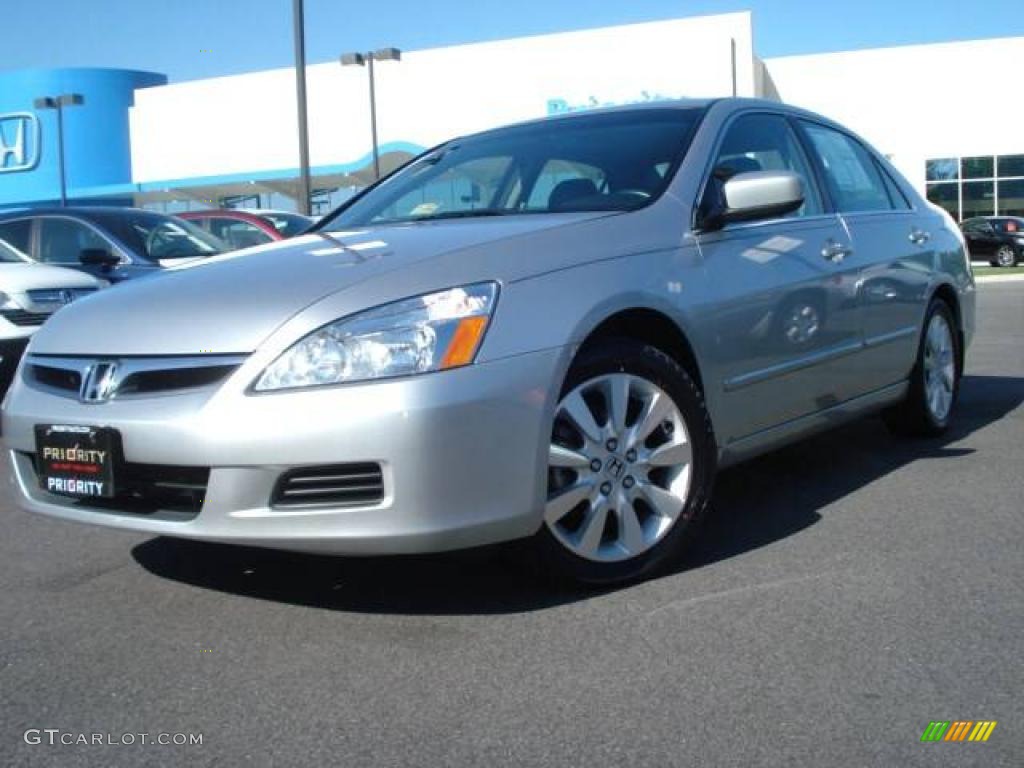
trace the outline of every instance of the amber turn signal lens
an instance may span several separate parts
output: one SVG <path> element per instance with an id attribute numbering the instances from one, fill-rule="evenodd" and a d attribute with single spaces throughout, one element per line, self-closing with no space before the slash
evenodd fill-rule
<path id="1" fill-rule="evenodd" d="M 486 327 L 488 318 L 483 316 L 475 316 L 460 320 L 441 363 L 440 369 L 446 369 L 469 364 L 474 358 Z"/>

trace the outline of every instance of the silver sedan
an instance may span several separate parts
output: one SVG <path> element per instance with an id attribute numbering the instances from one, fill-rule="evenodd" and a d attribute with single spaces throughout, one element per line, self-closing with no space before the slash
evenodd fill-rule
<path id="1" fill-rule="evenodd" d="M 438 551 L 530 537 L 549 568 L 574 580 L 604 584 L 646 577 L 676 559 L 708 512 L 715 471 L 818 430 L 878 410 L 897 431 L 936 435 L 949 425 L 974 324 L 975 286 L 960 232 L 946 214 L 928 204 L 883 157 L 850 131 L 820 116 L 769 101 L 729 100 L 676 102 L 573 114 L 456 139 L 426 153 L 331 214 L 306 236 L 217 257 L 82 300 L 60 312 L 36 334 L 2 410 L 5 453 L 21 508 L 70 520 L 165 535 L 300 550 L 352 554 Z"/>

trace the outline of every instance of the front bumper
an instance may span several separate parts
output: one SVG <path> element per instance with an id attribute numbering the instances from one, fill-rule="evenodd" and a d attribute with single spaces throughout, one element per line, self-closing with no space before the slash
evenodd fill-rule
<path id="1" fill-rule="evenodd" d="M 248 396 L 235 377 L 222 386 L 161 397 L 124 398 L 93 406 L 44 390 L 18 378 L 3 411 L 4 454 L 19 507 L 27 510 L 70 520 L 162 535 L 298 550 L 347 554 L 413 553 L 457 549 L 527 536 L 539 529 L 542 517 L 550 423 L 564 350 L 554 349 L 427 375 L 374 383 Z M 125 461 L 136 463 L 210 467 L 209 480 L 199 513 L 191 519 L 157 510 L 150 515 L 109 509 L 45 492 L 39 486 L 31 456 L 34 451 L 34 425 L 41 423 L 78 424 L 111 427 L 121 432 Z M 270 502 L 276 482 L 289 469 L 350 462 L 378 462 L 384 471 L 384 500 L 369 505 L 303 509 L 274 507 Z"/>

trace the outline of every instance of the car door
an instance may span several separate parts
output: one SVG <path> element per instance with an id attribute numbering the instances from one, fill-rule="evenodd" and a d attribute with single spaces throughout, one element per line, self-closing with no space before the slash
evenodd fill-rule
<path id="1" fill-rule="evenodd" d="M 800 124 L 821 167 L 821 174 L 831 199 L 849 231 L 860 274 L 858 297 L 862 316 L 864 350 L 860 357 L 861 365 L 852 374 L 857 394 L 865 394 L 906 379 L 915 358 L 925 302 L 933 271 L 934 249 L 931 241 L 932 230 L 940 225 L 932 211 L 913 209 L 878 157 L 874 156 L 858 139 L 835 128 L 803 119 Z"/>
<path id="2" fill-rule="evenodd" d="M 805 202 L 801 209 L 788 216 L 752 222 L 730 224 L 719 230 L 696 235 L 707 279 L 707 304 L 694 310 L 714 321 L 700 324 L 713 329 L 713 337 L 703 340 L 721 380 L 724 419 L 715 428 L 727 443 L 839 403 L 849 395 L 845 360 L 859 348 L 861 331 L 855 293 L 857 261 L 847 257 L 851 242 L 837 215 L 828 211 L 805 151 L 788 119 L 780 114 L 760 111 L 740 114 L 725 127 L 704 184 L 700 207 L 708 206 L 710 195 L 720 194 L 720 181 L 734 174 L 762 170 L 786 170 L 798 173 L 804 180 Z"/>

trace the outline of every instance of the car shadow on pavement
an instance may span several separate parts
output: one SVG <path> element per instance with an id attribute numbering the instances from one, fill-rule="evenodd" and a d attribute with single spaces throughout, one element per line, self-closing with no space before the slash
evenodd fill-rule
<path id="1" fill-rule="evenodd" d="M 152 574 L 189 585 L 249 597 L 338 611 L 420 615 L 490 614 L 532 611 L 593 597 L 600 592 L 559 587 L 542 578 L 517 544 L 435 555 L 358 558 L 311 555 L 159 537 L 136 546 L 131 553 L 137 562 Z M 675 574 L 739 555 L 794 535 L 821 519 L 819 510 L 912 461 L 934 458 L 948 458 L 973 453 L 973 448 L 952 446 L 1019 406 L 1024 399 L 1024 378 L 967 375 L 963 381 L 959 413 L 951 431 L 941 438 L 921 440 L 893 439 L 879 417 L 862 419 L 720 473 L 711 518 Z"/>

